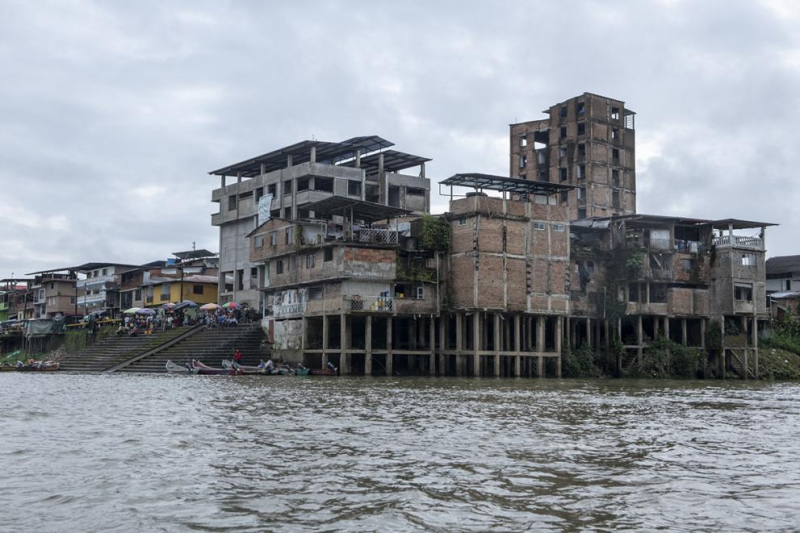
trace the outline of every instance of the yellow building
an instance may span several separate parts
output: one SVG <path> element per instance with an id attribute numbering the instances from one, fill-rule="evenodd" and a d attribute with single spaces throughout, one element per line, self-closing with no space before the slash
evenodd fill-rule
<path id="1" fill-rule="evenodd" d="M 182 282 L 179 278 L 159 278 L 151 280 L 151 284 L 145 287 L 145 307 L 158 307 L 166 303 L 178 303 L 183 300 L 191 300 L 200 305 L 207 303 L 217 303 L 218 293 L 218 280 L 216 276 L 197 275 L 185 276 Z"/>

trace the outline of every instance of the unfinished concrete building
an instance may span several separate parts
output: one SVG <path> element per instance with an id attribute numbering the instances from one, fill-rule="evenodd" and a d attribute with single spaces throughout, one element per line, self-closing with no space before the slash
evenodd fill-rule
<path id="1" fill-rule="evenodd" d="M 574 220 L 595 217 L 603 217 L 636 213 L 635 141 L 634 112 L 626 108 L 624 102 L 589 93 L 585 93 L 545 110 L 549 118 L 510 125 L 510 175 L 529 180 L 572 185 L 575 189 L 563 192 L 562 202 L 570 206 L 569 219 Z"/>
<path id="2" fill-rule="evenodd" d="M 743 376 L 758 375 L 758 322 L 767 318 L 765 297 L 764 236 L 769 223 L 751 222 L 731 219 L 718 221 L 646 215 L 631 215 L 574 222 L 570 290 L 573 309 L 567 341 L 571 347 L 587 346 L 597 351 L 610 351 L 610 343 L 614 338 L 622 340 L 627 357 L 617 353 L 617 370 L 641 360 L 644 351 L 660 336 L 686 346 L 698 348 L 709 355 L 704 362 L 704 373 L 723 377 L 731 368 Z M 717 323 L 720 342 L 710 343 L 706 335 L 711 322 Z"/>
<path id="3" fill-rule="evenodd" d="M 400 208 L 419 213 L 428 212 L 430 204 L 430 185 L 425 176 L 425 164 L 429 159 L 388 149 L 394 144 L 377 136 L 355 137 L 342 142 L 304 141 L 213 171 L 209 174 L 221 177 L 220 187 L 212 191 L 212 201 L 219 204 L 219 212 L 212 215 L 212 224 L 220 228 L 220 258 L 219 291 L 221 304 L 231 300 L 258 307 L 260 282 L 258 267 L 249 260 L 247 235 L 257 226 L 259 206 L 264 220 L 270 216 L 291 220 L 318 218 L 309 205 L 333 196 L 357 199 Z M 233 183 L 228 183 L 228 177 L 236 178 Z M 408 175 L 408 169 L 419 169 Z"/>

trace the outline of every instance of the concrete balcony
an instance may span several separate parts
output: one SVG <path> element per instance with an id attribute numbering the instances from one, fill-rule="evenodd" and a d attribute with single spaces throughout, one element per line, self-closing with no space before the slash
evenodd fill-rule
<path id="1" fill-rule="evenodd" d="M 284 304 L 276 304 L 272 305 L 273 313 L 274 318 L 292 318 L 301 316 L 305 313 L 306 306 L 305 302 L 296 302 L 298 303 Z"/>
<path id="2" fill-rule="evenodd" d="M 757 237 L 723 235 L 714 239 L 713 244 L 718 248 L 728 248 L 733 247 L 753 249 L 759 251 L 764 250 L 764 245 L 763 240 Z"/>
<path id="3" fill-rule="evenodd" d="M 92 287 L 99 285 L 111 285 L 115 284 L 115 275 L 111 274 L 111 275 L 102 276 L 83 279 L 77 281 L 78 288 Z"/>
<path id="4" fill-rule="evenodd" d="M 388 313 L 393 313 L 395 308 L 394 303 L 395 299 L 387 296 L 385 297 L 380 296 L 376 297 L 366 296 L 355 295 L 343 297 L 343 308 L 348 311 L 353 312 Z"/>

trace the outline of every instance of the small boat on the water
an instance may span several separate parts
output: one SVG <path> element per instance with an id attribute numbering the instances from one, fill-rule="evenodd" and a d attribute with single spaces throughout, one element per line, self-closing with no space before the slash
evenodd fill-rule
<path id="1" fill-rule="evenodd" d="M 198 361 L 194 360 L 192 362 L 192 366 L 196 374 L 205 375 L 237 375 L 242 373 L 241 371 L 233 368 L 216 368 L 210 367 Z"/>
<path id="2" fill-rule="evenodd" d="M 261 366 L 256 366 L 242 365 L 230 360 L 222 360 L 222 367 L 228 369 L 236 369 L 241 370 L 241 374 L 251 374 L 268 375 L 265 369 Z"/>
<path id="3" fill-rule="evenodd" d="M 5 372 L 16 371 L 16 367 L 12 365 L 8 365 L 4 364 L 5 365 L 0 365 L 0 372 Z"/>
<path id="4" fill-rule="evenodd" d="M 174 363 L 170 360 L 168 360 L 165 366 L 168 373 L 181 373 L 185 374 L 194 373 L 193 369 L 190 364 L 184 365 L 179 365 Z"/>
<path id="5" fill-rule="evenodd" d="M 325 369 L 308 369 L 310 375 L 335 376 L 339 375 L 337 371 L 329 368 Z"/>
<path id="6" fill-rule="evenodd" d="M 47 372 L 56 371 L 59 369 L 60 363 L 56 362 L 40 362 L 36 363 L 18 365 L 13 368 L 17 371 L 30 372 L 30 371 Z"/>

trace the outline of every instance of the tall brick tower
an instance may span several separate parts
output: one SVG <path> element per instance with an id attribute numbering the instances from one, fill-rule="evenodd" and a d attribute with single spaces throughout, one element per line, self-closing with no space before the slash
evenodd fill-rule
<path id="1" fill-rule="evenodd" d="M 544 110 L 549 118 L 510 125 L 510 175 L 526 179 L 573 185 L 577 188 L 569 192 L 562 192 L 562 201 L 569 201 L 571 220 L 636 213 L 635 141 L 634 112 L 626 108 L 624 102 L 590 93 L 585 93 Z"/>

